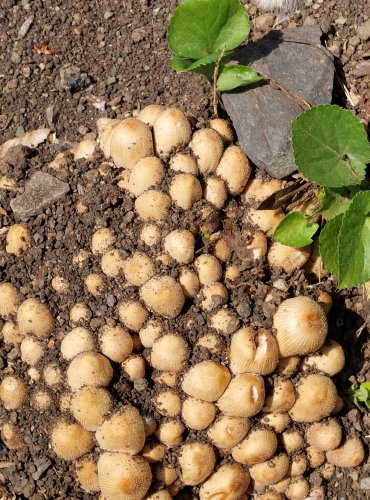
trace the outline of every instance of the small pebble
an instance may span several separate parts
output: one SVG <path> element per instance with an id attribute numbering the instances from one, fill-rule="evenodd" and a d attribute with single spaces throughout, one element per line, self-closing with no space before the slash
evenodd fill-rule
<path id="1" fill-rule="evenodd" d="M 104 19 L 107 20 L 111 18 L 111 17 L 115 14 L 111 11 L 108 10 L 104 12 Z"/>

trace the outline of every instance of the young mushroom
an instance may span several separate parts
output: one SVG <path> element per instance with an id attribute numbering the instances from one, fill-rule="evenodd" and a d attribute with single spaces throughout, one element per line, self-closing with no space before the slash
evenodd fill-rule
<path id="1" fill-rule="evenodd" d="M 144 423 L 140 414 L 136 408 L 130 405 L 125 405 L 117 412 L 109 416 L 101 426 L 97 430 L 95 434 L 96 439 L 99 445 L 103 450 L 115 452 L 123 452 L 132 455 L 139 453 L 143 447 L 145 442 L 145 436 Z"/>
<path id="2" fill-rule="evenodd" d="M 216 460 L 215 454 L 212 448 L 209 444 L 197 442 L 193 442 L 182 445 L 179 452 L 178 459 L 181 470 L 181 480 L 186 485 L 197 485 L 202 483 L 210 475 L 214 468 Z"/>
<path id="3" fill-rule="evenodd" d="M 185 300 L 181 285 L 171 276 L 155 276 L 148 281 L 141 287 L 140 296 L 147 308 L 167 318 L 175 318 L 181 311 L 184 304 Z"/>
<path id="4" fill-rule="evenodd" d="M 216 408 L 213 403 L 197 399 L 190 397 L 183 400 L 181 417 L 184 422 L 188 428 L 195 430 L 201 430 L 205 429 L 214 421 L 216 414 Z"/>
<path id="5" fill-rule="evenodd" d="M 132 456 L 126 453 L 120 453 L 104 452 L 99 457 L 97 465 L 99 485 L 103 496 L 107 499 L 114 499 L 139 500 L 143 499 L 151 484 L 152 480 L 152 475 L 150 467 L 147 461 L 142 456 Z"/>
<path id="6" fill-rule="evenodd" d="M 218 399 L 217 404 L 218 407 L 225 415 L 237 417 L 250 417 L 256 415 L 262 409 L 265 399 L 265 391 L 263 378 L 260 375 L 247 373 L 243 373 L 233 378 L 222 396 Z"/>
<path id="7" fill-rule="evenodd" d="M 317 351 L 324 343 L 328 330 L 328 323 L 324 312 L 318 303 L 309 297 L 299 296 L 294 298 L 283 300 L 273 318 L 273 325 L 276 330 L 276 338 L 279 349 L 280 357 L 285 357 L 295 355 L 303 355 Z"/>
<path id="8" fill-rule="evenodd" d="M 231 451 L 233 453 L 234 448 L 238 443 L 244 439 L 250 428 L 250 421 L 245 418 L 230 417 L 223 415 L 217 419 L 207 431 L 207 435 L 211 442 L 218 448 L 225 451 Z"/>
<path id="9" fill-rule="evenodd" d="M 17 313 L 17 321 L 20 332 L 24 335 L 29 334 L 35 335 L 36 337 L 43 338 L 47 337 L 52 331 L 54 327 L 54 320 L 49 307 L 45 304 L 41 303 L 38 299 L 31 298 L 24 301 L 19 307 Z"/>
<path id="10" fill-rule="evenodd" d="M 18 377 L 14 375 L 6 375 L 2 380 L 0 384 L 0 399 L 6 410 L 16 410 L 22 406 L 26 401 L 28 397 L 28 392 L 27 387 L 23 380 Z"/>
<path id="11" fill-rule="evenodd" d="M 25 225 L 21 224 L 15 224 L 9 227 L 6 237 L 6 244 L 5 249 L 8 254 L 13 254 L 17 257 L 21 256 L 31 245 L 32 241 L 30 231 Z"/>
<path id="12" fill-rule="evenodd" d="M 230 382 L 231 376 L 229 370 L 219 363 L 212 361 L 203 361 L 194 365 L 185 373 L 182 384 L 182 390 L 188 395 L 204 401 L 213 402 L 219 399 L 225 391 Z"/>
<path id="13" fill-rule="evenodd" d="M 54 452 L 58 457 L 68 461 L 70 460 L 74 460 L 89 452 L 93 446 L 93 434 L 85 430 L 80 424 L 74 423 L 69 423 L 68 421 L 61 419 L 54 426 L 51 433 L 51 446 Z"/>
<path id="14" fill-rule="evenodd" d="M 251 167 L 248 158 L 239 146 L 229 146 L 224 152 L 216 170 L 216 174 L 225 181 L 229 192 L 233 195 L 239 195 L 245 187 L 251 174 Z"/>
<path id="15" fill-rule="evenodd" d="M 365 452 L 363 444 L 360 438 L 354 435 L 348 438 L 344 445 L 339 448 L 332 450 L 326 452 L 326 457 L 329 463 L 334 465 L 338 467 L 355 467 L 361 464 L 365 456 Z"/>
<path id="16" fill-rule="evenodd" d="M 244 439 L 231 450 L 232 455 L 235 461 L 245 465 L 251 465 L 266 461 L 272 457 L 276 451 L 278 444 L 276 435 L 273 431 L 262 429 L 252 429 L 246 438 Z"/>
<path id="17" fill-rule="evenodd" d="M 214 500 L 218 498 L 224 498 L 230 500 L 240 500 L 245 493 L 249 485 L 250 479 L 249 473 L 238 464 L 233 463 L 229 463 L 221 466 L 203 483 L 199 491 L 199 500 Z"/>
<path id="18" fill-rule="evenodd" d="M 297 398 L 294 406 L 290 409 L 289 413 L 292 419 L 297 422 L 317 422 L 330 415 L 334 409 L 336 404 L 337 394 L 336 388 L 332 380 L 328 377 L 322 375 L 310 374 L 302 379 L 296 388 L 297 394 Z"/>
<path id="19" fill-rule="evenodd" d="M 200 172 L 205 176 L 215 172 L 221 158 L 224 149 L 222 140 L 219 134 L 215 130 L 204 128 L 206 129 L 198 130 L 194 133 L 189 145 L 194 157 L 197 159 L 197 162 Z"/>
<path id="20" fill-rule="evenodd" d="M 141 121 L 134 118 L 129 118 L 115 122 L 108 133 L 100 136 L 100 145 L 106 155 L 112 158 L 117 167 L 125 168 L 131 170 L 138 161 L 145 157 L 152 156 L 154 152 L 153 147 L 152 133 L 149 127 Z"/>
<path id="21" fill-rule="evenodd" d="M 19 294 L 15 286 L 10 283 L 0 283 L 0 317 L 7 317 L 11 315 L 15 315 L 17 311 L 19 304 Z"/>
<path id="22" fill-rule="evenodd" d="M 172 108 L 168 108 L 159 114 L 153 125 L 153 131 L 156 153 L 162 158 L 166 158 L 173 152 L 182 148 L 187 145 L 191 137 L 191 128 L 189 120 L 183 112 L 178 109 Z"/>
<path id="23" fill-rule="evenodd" d="M 251 327 L 245 327 L 234 333 L 231 339 L 229 358 L 229 365 L 232 373 L 237 374 L 248 372 L 257 373 L 263 375 L 267 375 L 271 373 L 276 369 L 278 362 L 278 347 L 274 336 L 266 330 L 261 328 L 256 331 Z"/>

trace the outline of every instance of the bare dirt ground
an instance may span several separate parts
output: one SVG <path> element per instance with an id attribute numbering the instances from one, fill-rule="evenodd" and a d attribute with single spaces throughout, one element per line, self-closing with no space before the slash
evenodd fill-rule
<path id="1" fill-rule="evenodd" d="M 157 103 L 179 107 L 196 118 L 198 126 L 205 124 L 212 114 L 210 85 L 198 75 L 176 75 L 169 67 L 170 55 L 166 46 L 166 29 L 171 13 L 178 2 L 171 0 L 106 0 L 82 2 L 78 0 L 30 1 L 2 0 L 0 7 L 0 143 L 24 132 L 42 127 L 50 127 L 62 141 L 78 142 L 88 134 L 96 134 L 96 121 L 98 117 L 123 118 L 137 112 L 147 104 Z M 114 173 L 100 180 L 98 170 L 103 158 L 97 157 L 93 163 L 70 158 L 60 176 L 71 185 L 71 194 L 27 223 L 35 243 L 20 261 L 4 251 L 5 234 L 0 233 L 0 282 L 9 281 L 17 285 L 23 297 L 36 296 L 47 301 L 58 319 L 58 333 L 51 342 L 39 368 L 54 362 L 65 368 L 59 355 L 60 339 L 69 326 L 69 310 L 76 301 L 86 300 L 92 314 L 85 325 L 95 331 L 101 327 L 107 314 L 114 316 L 116 303 L 124 297 L 115 295 L 115 285 L 100 299 L 87 296 L 82 279 L 86 274 L 97 270 L 98 262 L 91 259 L 77 276 L 70 261 L 76 249 L 89 247 L 92 234 L 97 226 L 111 225 L 119 236 L 119 244 L 128 252 L 137 247 L 137 229 L 133 214 L 133 201 L 118 188 Z M 370 345 L 366 328 L 358 338 L 355 334 L 367 319 L 370 311 L 362 289 L 338 292 L 331 280 L 324 280 L 317 288 L 299 271 L 292 276 L 272 274 L 263 260 L 254 269 L 246 267 L 240 281 L 247 280 L 250 303 L 246 304 L 239 286 L 232 292 L 230 301 L 242 323 L 270 327 L 274 309 L 263 308 L 263 302 L 274 281 L 280 276 L 287 286 L 283 293 L 277 292 L 275 306 L 286 296 L 301 293 L 313 295 L 324 289 L 333 294 L 334 305 L 329 317 L 331 336 L 344 346 L 347 360 L 346 368 L 334 379 L 345 406 L 338 417 L 346 432 L 355 431 L 369 448 L 370 418 L 353 407 L 346 398 L 346 390 L 352 382 L 370 380 Z M 61 499 L 92 499 L 100 496 L 83 492 L 76 481 L 74 464 L 57 459 L 50 449 L 48 437 L 51 425 L 60 415 L 59 405 L 41 413 L 29 407 L 20 411 L 7 412 L 0 406 L 0 422 L 9 421 L 23 429 L 26 446 L 12 451 L 0 441 L 0 498 Z M 370 120 L 370 34 L 360 27 L 370 18 L 369 0 L 308 0 L 306 10 L 284 23 L 283 27 L 319 23 L 324 33 L 323 41 L 337 58 L 336 101 L 354 111 L 367 127 Z M 370 474 L 367 455 L 363 465 L 352 469 L 336 469 L 325 477 L 318 469 L 306 475 L 312 486 L 324 486 L 325 498 L 333 500 L 366 499 L 369 491 L 363 487 Z M 55 157 L 56 149 L 44 144 L 31 154 L 20 152 L 11 165 L 12 174 L 20 189 L 32 173 L 43 168 Z M 20 360 L 19 345 L 6 345 L 0 340 L 0 375 L 14 373 L 23 377 L 29 366 Z M 129 389 L 131 400 L 145 413 L 150 413 L 153 394 L 150 387 L 138 390 L 117 378 L 113 389 L 115 396 L 124 399 Z M 275 14 L 259 12 L 252 2 L 245 2 L 248 6 L 252 21 L 251 40 L 257 40 L 274 26 Z M 190 320 L 198 325 L 189 341 L 191 345 L 205 332 L 196 306 L 177 322 L 178 329 L 186 335 L 186 323 Z M 9 204 L 14 194 L 0 191 L 0 229 L 16 222 Z M 57 268 L 71 284 L 69 295 L 62 301 L 51 288 L 51 280 Z M 197 217 L 193 212 L 185 222 L 176 212 L 167 227 L 168 232 L 182 223 L 191 224 Z M 81 201 L 90 208 L 84 218 L 75 213 L 75 205 Z M 65 388 L 43 387 L 57 400 Z M 167 457 L 168 463 L 176 463 L 176 450 Z M 203 356 L 194 348 L 192 362 Z M 122 219 L 113 216 L 116 210 L 122 210 Z M 239 228 L 238 209 L 233 223 Z M 39 53 L 43 42 L 48 53 Z M 231 261 L 239 262 L 235 254 Z"/>

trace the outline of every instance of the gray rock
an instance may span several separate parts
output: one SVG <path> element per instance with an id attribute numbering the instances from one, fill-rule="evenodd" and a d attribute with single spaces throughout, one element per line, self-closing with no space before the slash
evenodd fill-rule
<path id="1" fill-rule="evenodd" d="M 246 87 L 223 94 L 222 99 L 226 109 L 233 122 L 241 146 L 252 161 L 259 167 L 266 170 L 272 177 L 282 178 L 296 170 L 291 150 L 291 121 L 299 115 L 303 110 L 294 97 L 305 100 L 312 105 L 331 103 L 334 74 L 333 55 L 320 45 L 321 29 L 317 26 L 304 26 L 299 28 L 271 32 L 258 42 L 241 49 L 236 55 L 236 62 L 250 66 L 256 71 L 280 84 L 264 83 Z"/>
<path id="2" fill-rule="evenodd" d="M 52 462 L 48 459 L 39 459 L 35 461 L 35 465 L 37 466 L 37 471 L 32 474 L 32 478 L 36 481 L 37 481 L 42 478 L 47 470 L 52 466 Z"/>
<path id="3" fill-rule="evenodd" d="M 79 67 L 69 64 L 63 66 L 60 70 L 59 75 L 59 80 L 55 83 L 64 90 L 68 90 L 72 92 L 78 92 L 84 89 L 93 82 L 92 81 L 88 74 L 80 69 Z"/>
<path id="4" fill-rule="evenodd" d="M 365 477 L 367 478 L 362 478 L 360 481 L 360 488 L 363 489 L 370 489 L 370 477 Z"/>
<path id="5" fill-rule="evenodd" d="M 36 172 L 26 184 L 25 187 L 24 193 L 11 200 L 10 205 L 15 215 L 20 218 L 25 218 L 39 214 L 47 207 L 53 204 L 57 201 L 69 191 L 69 185 L 61 181 L 53 176 L 43 172 Z"/>

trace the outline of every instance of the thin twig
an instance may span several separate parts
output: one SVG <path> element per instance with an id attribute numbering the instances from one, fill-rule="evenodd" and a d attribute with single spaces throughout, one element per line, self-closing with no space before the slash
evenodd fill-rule
<path id="1" fill-rule="evenodd" d="M 366 319 L 362 326 L 357 329 L 356 332 L 356 336 L 357 338 L 360 337 L 360 336 L 364 330 L 370 323 L 370 314 L 369 314 Z"/>
<path id="2" fill-rule="evenodd" d="M 225 47 L 224 47 L 220 54 L 220 55 L 215 65 L 214 71 L 213 74 L 213 113 L 215 118 L 219 117 L 218 116 L 218 102 L 217 81 L 219 72 L 219 68 L 220 64 L 225 52 Z"/>

